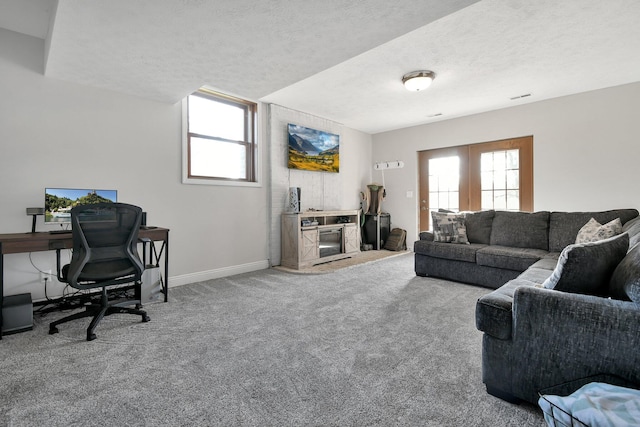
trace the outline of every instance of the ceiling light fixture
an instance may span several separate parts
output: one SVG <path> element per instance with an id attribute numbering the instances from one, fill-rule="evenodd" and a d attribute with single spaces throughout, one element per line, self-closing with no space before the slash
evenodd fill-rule
<path id="1" fill-rule="evenodd" d="M 435 73 L 431 71 L 427 70 L 421 70 L 419 71 L 415 71 L 408 73 L 403 76 L 402 81 L 406 89 L 412 91 L 420 91 L 425 89 L 429 87 L 435 78 Z"/>

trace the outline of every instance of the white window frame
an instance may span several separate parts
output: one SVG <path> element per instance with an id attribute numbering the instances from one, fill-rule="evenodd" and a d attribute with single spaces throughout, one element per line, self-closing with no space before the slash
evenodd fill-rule
<path id="1" fill-rule="evenodd" d="M 257 114 L 255 126 L 255 139 L 254 143 L 255 149 L 254 155 L 255 175 L 255 181 L 250 181 L 215 178 L 203 178 L 189 177 L 189 149 L 188 134 L 189 130 L 188 121 L 188 96 L 182 100 L 182 184 L 188 184 L 222 186 L 257 187 L 262 187 L 262 144 L 260 143 L 263 135 L 262 131 L 263 105 L 259 102 L 239 96 L 228 94 L 216 89 L 209 87 L 203 87 L 202 89 L 245 100 L 250 102 L 254 102 L 257 106 Z"/>

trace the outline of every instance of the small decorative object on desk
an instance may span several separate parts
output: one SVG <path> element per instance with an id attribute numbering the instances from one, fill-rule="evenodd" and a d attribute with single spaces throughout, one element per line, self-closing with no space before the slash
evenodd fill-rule
<path id="1" fill-rule="evenodd" d="M 613 427 L 640 426 L 640 390 L 599 382 L 590 382 L 566 397 L 550 394 L 546 394 L 549 389 L 542 392 L 538 403 L 544 414 L 545 420 L 550 427 L 578 426 L 603 427 Z"/>

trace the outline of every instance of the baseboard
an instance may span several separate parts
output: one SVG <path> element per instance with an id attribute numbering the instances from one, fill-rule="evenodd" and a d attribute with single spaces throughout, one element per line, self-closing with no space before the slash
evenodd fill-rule
<path id="1" fill-rule="evenodd" d="M 251 263 L 231 266 L 212 270 L 169 277 L 169 288 L 183 285 L 198 282 L 250 272 L 269 268 L 269 260 L 264 260 Z"/>

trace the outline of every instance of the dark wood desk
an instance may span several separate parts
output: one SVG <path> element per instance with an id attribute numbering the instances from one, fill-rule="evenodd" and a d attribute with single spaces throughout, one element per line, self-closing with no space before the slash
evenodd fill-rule
<path id="1" fill-rule="evenodd" d="M 71 232 L 64 233 L 35 232 L 37 233 L 22 233 L 0 234 L 0 307 L 3 307 L 4 299 L 4 254 L 10 254 L 36 252 L 60 249 L 71 249 L 73 245 Z M 163 289 L 164 301 L 168 302 L 168 270 L 169 248 L 169 229 L 158 227 L 140 228 L 139 237 L 143 244 L 143 253 L 142 257 L 144 263 L 158 266 L 164 253 L 164 285 Z M 148 258 L 146 254 L 146 242 L 162 241 L 162 248 L 157 252 L 154 245 L 150 245 Z M 0 309 L 0 339 L 2 339 L 2 313 Z"/>

